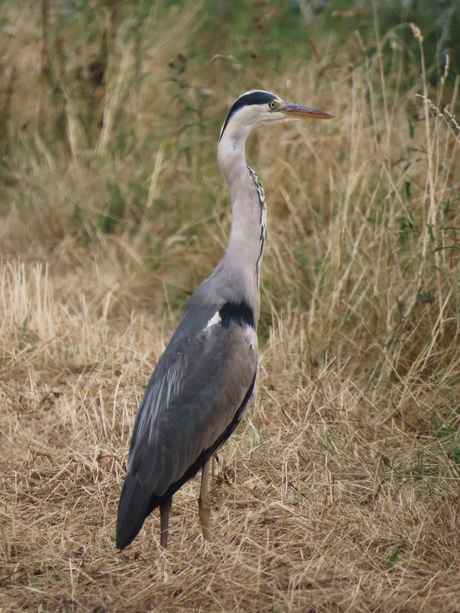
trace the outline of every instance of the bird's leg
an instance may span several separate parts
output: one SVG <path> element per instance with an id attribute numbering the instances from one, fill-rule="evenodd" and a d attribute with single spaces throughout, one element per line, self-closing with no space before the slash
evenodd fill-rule
<path id="1" fill-rule="evenodd" d="M 203 538 L 207 541 L 212 541 L 211 526 L 211 509 L 208 496 L 209 470 L 209 466 L 211 459 L 209 458 L 204 464 L 202 468 L 202 476 L 199 500 L 198 499 L 199 511 L 199 516 L 203 534 Z"/>
<path id="2" fill-rule="evenodd" d="M 160 504 L 160 542 L 162 547 L 166 549 L 168 540 L 168 530 L 170 509 L 171 509 L 173 497 L 171 496 Z"/>

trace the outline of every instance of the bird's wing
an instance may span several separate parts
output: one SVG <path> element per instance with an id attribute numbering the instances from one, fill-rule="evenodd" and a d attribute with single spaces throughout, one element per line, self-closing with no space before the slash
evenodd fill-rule
<path id="1" fill-rule="evenodd" d="M 126 479 L 137 478 L 145 491 L 158 497 L 162 496 L 172 484 L 181 479 L 188 469 L 206 449 L 211 448 L 232 423 L 254 381 L 257 364 L 257 338 L 254 328 L 246 323 L 233 321 L 224 326 L 217 311 L 197 335 L 189 337 L 176 333 L 159 362 L 147 387 L 136 418 Z"/>

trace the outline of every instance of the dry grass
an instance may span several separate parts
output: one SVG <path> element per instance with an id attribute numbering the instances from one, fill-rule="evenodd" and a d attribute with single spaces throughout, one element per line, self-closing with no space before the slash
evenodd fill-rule
<path id="1" fill-rule="evenodd" d="M 397 46 L 385 61 L 385 38 L 372 53 L 357 36 L 338 53 L 331 33 L 318 43 L 316 62 L 296 63 L 283 78 L 261 64 L 240 71 L 229 58 L 199 56 L 178 73 L 177 39 L 189 46 L 200 24 L 197 9 L 148 15 L 132 40 L 134 17 L 110 35 L 111 51 L 106 81 L 88 96 L 89 69 L 99 49 L 88 39 L 77 54 L 67 54 L 54 95 L 40 71 L 40 16 L 15 6 L 8 9 L 19 33 L 1 44 L 6 65 L 14 69 L 12 108 L 2 115 L 7 135 L 1 187 L 0 225 L 0 449 L 2 502 L 0 506 L 0 611 L 131 611 L 452 612 L 460 610 L 459 273 L 459 129 L 454 117 L 437 110 L 446 98 L 455 114 L 458 80 L 452 89 L 429 90 L 423 69 L 414 89 L 404 89 L 403 63 Z M 269 207 L 270 236 L 263 267 L 260 375 L 257 396 L 251 414 L 219 454 L 212 482 L 214 543 L 203 543 L 196 513 L 197 482 L 190 482 L 174 497 L 169 550 L 160 550 L 158 516 L 150 517 L 135 543 L 122 553 L 115 550 L 114 525 L 132 423 L 145 383 L 179 318 L 188 294 L 219 260 L 229 229 L 228 197 L 215 161 L 215 135 L 228 103 L 240 92 L 256 85 L 270 89 L 291 100 L 334 112 L 336 121 L 276 127 L 251 139 L 247 155 L 265 183 Z M 189 105 L 202 114 L 206 128 L 185 128 L 179 114 Z M 171 106 L 177 84 L 164 85 L 171 76 L 188 85 Z M 64 137 L 52 112 L 59 103 L 65 120 Z M 101 10 L 93 24 L 110 22 L 110 14 Z M 94 121 L 81 100 L 94 104 Z M 79 32 L 62 26 L 68 41 Z"/>

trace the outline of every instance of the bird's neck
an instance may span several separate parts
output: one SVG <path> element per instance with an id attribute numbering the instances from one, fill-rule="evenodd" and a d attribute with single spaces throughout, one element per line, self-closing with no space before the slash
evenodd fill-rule
<path id="1" fill-rule="evenodd" d="M 222 261 L 216 270 L 218 274 L 226 274 L 228 283 L 233 286 L 232 291 L 243 301 L 247 302 L 252 309 L 257 322 L 260 308 L 259 285 L 259 275 L 266 234 L 266 214 L 265 197 L 263 187 L 257 176 L 247 165 L 244 154 L 244 139 L 237 139 L 225 138 L 225 134 L 219 144 L 218 157 L 221 168 L 229 187 L 232 205 L 232 226 L 228 245 Z"/>

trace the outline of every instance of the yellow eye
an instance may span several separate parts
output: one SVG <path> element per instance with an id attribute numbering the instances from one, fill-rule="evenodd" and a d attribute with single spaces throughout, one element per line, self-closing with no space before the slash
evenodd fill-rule
<path id="1" fill-rule="evenodd" d="M 274 110 L 272 109 L 276 108 L 277 104 L 275 100 L 271 100 L 273 101 L 270 101 L 268 105 L 269 107 L 269 109 Z"/>

